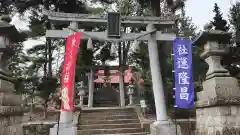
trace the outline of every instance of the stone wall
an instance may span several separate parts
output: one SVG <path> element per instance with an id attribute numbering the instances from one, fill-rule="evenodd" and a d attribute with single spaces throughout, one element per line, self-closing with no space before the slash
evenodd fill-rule
<path id="1" fill-rule="evenodd" d="M 21 118 L 23 117 L 19 116 L 9 116 L 5 117 L 1 116 L 0 119 L 0 135 L 21 135 L 18 133 L 21 133 Z"/>
<path id="2" fill-rule="evenodd" d="M 34 124 L 27 124 L 23 126 L 23 135 L 49 135 L 50 128 L 51 128 L 53 127 L 55 123 L 36 123 Z"/>
<path id="3" fill-rule="evenodd" d="M 23 135 L 49 135 L 49 131 L 57 122 L 59 116 L 59 112 L 53 111 L 46 112 L 46 116 L 45 118 L 44 116 L 44 112 L 43 111 L 37 112 L 34 111 L 33 114 L 26 113 L 24 114 L 22 130 Z"/>
<path id="4" fill-rule="evenodd" d="M 197 123 L 196 127 L 199 134 L 203 135 L 207 134 L 226 135 L 233 135 L 240 134 L 240 106 L 221 106 L 221 107 L 201 108 L 197 109 L 197 117 L 199 117 L 199 119 L 197 119 Z"/>
<path id="5" fill-rule="evenodd" d="M 34 121 L 29 121 L 22 124 L 22 131 L 23 135 L 49 135 L 50 128 L 53 128 L 57 123 L 58 118 L 59 114 L 59 112 L 49 111 L 51 112 L 47 112 L 47 117 L 44 119 L 39 119 L 40 118 L 42 117 L 38 117 L 38 119 L 37 119 L 32 120 Z M 78 124 L 79 117 L 80 113 L 81 112 L 77 111 L 73 113 L 73 124 L 76 125 Z M 42 114 L 44 112 L 38 112 L 40 113 L 34 115 Z"/>
<path id="6" fill-rule="evenodd" d="M 34 121 L 46 120 L 57 121 L 57 120 L 59 116 L 59 112 L 54 111 L 46 112 L 46 113 L 42 111 L 40 112 L 33 112 L 32 114 L 30 113 L 25 113 L 23 117 L 23 122 Z"/>
<path id="7" fill-rule="evenodd" d="M 22 131 L 21 131 L 22 129 L 21 124 L 22 120 L 22 116 L 21 107 L 4 106 L 0 106 L 0 135 L 21 135 Z"/>

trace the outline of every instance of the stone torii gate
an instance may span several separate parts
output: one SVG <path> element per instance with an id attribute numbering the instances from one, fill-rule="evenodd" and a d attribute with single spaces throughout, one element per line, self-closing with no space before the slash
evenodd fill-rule
<path id="1" fill-rule="evenodd" d="M 72 31 L 77 31 L 82 32 L 82 40 L 88 40 L 90 37 L 92 40 L 107 41 L 112 42 L 131 41 L 135 40 L 142 41 L 148 41 L 148 46 L 150 62 L 151 73 L 152 75 L 153 89 L 155 101 L 157 119 L 157 123 L 168 120 L 165 101 L 159 60 L 158 55 L 157 41 L 164 43 L 168 42 L 172 42 L 176 37 L 175 32 L 170 30 L 175 29 L 175 21 L 172 16 L 160 17 L 154 17 L 132 16 L 122 16 L 118 13 L 109 13 L 108 16 L 104 15 L 79 14 L 67 13 L 62 13 L 50 11 L 44 11 L 44 14 L 48 16 L 48 19 L 52 21 L 52 23 L 70 23 L 69 28 L 65 28 L 61 30 L 46 30 L 46 38 L 66 38 L 74 32 Z M 61 129 L 60 135 L 63 134 L 76 134 L 75 130 L 77 129 L 72 124 L 72 113 L 66 112 L 61 112 L 60 123 L 63 123 Z M 108 25 L 108 32 L 86 32 L 81 29 L 87 26 L 97 26 L 99 25 L 104 26 Z M 121 33 L 121 25 L 128 27 L 133 27 L 137 28 L 142 27 L 146 27 L 146 32 L 138 33 Z M 123 76 L 121 76 L 120 81 L 120 94 L 121 106 L 124 107 L 125 106 L 124 99 L 124 95 Z M 91 89 L 89 94 L 93 94 Z M 155 25 L 157 28 L 156 30 Z"/>

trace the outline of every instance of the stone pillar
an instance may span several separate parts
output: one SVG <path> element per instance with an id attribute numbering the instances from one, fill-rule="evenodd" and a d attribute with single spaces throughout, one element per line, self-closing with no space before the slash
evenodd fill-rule
<path id="1" fill-rule="evenodd" d="M 125 97 L 124 82 L 124 69 L 123 71 L 122 67 L 120 67 L 120 75 L 119 79 L 120 83 L 119 81 L 120 96 L 120 106 L 123 107 L 125 106 Z"/>
<path id="2" fill-rule="evenodd" d="M 168 121 L 167 111 L 166 108 L 166 104 L 164 94 L 163 83 L 161 74 L 160 63 L 158 57 L 158 50 L 157 46 L 156 33 L 150 33 L 148 39 L 148 47 L 150 63 L 150 67 L 151 71 L 152 79 L 153 90 L 155 102 L 156 111 L 157 119 L 150 127 L 151 133 L 151 135 L 176 135 L 176 130 L 176 125 L 171 123 L 171 121 Z M 153 24 L 149 24 L 146 29 L 147 29 L 147 32 L 151 32 L 151 31 L 155 30 L 155 28 Z M 178 127 L 177 132 L 177 134 L 180 134 L 181 132 L 179 128 L 179 126 L 177 126 Z"/>
<path id="3" fill-rule="evenodd" d="M 91 70 L 89 75 L 88 78 L 88 82 L 89 88 L 88 86 L 89 90 L 88 103 L 88 107 L 93 107 L 93 99 L 94 85 L 94 74 L 93 70 Z"/>
<path id="4" fill-rule="evenodd" d="M 10 80 L 14 79 L 15 78 L 11 78 L 11 75 L 8 71 L 8 63 L 9 55 L 5 49 L 7 48 L 9 49 L 7 45 L 4 45 L 4 47 L 0 45 L 0 72 L 0 99 L 0 135 L 21 135 L 22 133 L 22 125 L 21 127 L 23 116 L 23 106 L 22 108 L 23 102 L 21 96 L 14 93 L 14 85 Z"/>
<path id="5" fill-rule="evenodd" d="M 73 135 L 77 135 L 77 128 L 75 124 L 74 126 L 73 119 L 73 114 L 74 113 L 70 112 L 61 111 L 60 113 L 60 117 L 59 126 L 58 124 L 54 126 L 54 127 L 50 129 L 50 135 L 67 135 L 65 134 Z M 70 22 L 70 27 L 73 29 L 78 29 L 78 25 L 77 22 Z M 73 92 L 73 99 L 75 96 L 75 85 L 74 83 Z M 69 35 L 73 33 L 72 30 L 69 34 Z"/>
<path id="6" fill-rule="evenodd" d="M 196 135 L 227 135 L 229 134 L 234 135 L 238 135 L 240 130 L 240 124 L 239 120 L 240 112 L 240 92 L 238 83 L 237 79 L 230 76 L 228 70 L 224 69 L 221 64 L 221 57 L 227 53 L 226 45 L 228 44 L 231 37 L 231 34 L 222 31 L 214 30 L 209 30 L 202 33 L 198 39 L 194 43 L 194 45 L 199 46 L 202 50 L 201 57 L 206 61 L 209 66 L 208 72 L 206 74 L 206 79 L 203 83 L 203 90 L 197 94 L 198 101 L 196 103 Z"/>

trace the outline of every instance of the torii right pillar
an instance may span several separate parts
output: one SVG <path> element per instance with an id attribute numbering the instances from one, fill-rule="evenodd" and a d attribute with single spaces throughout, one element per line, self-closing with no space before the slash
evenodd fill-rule
<path id="1" fill-rule="evenodd" d="M 206 78 L 202 85 L 203 85 L 203 90 L 197 94 L 198 101 L 196 103 L 196 135 L 240 135 L 240 92 L 238 82 L 238 80 L 230 75 L 227 69 L 223 68 L 221 64 L 221 57 L 227 54 L 227 46 L 229 43 L 231 36 L 229 33 L 217 30 L 207 30 L 209 31 L 204 31 L 194 43 L 198 47 L 202 48 L 201 58 L 205 60 L 209 66 L 208 71 L 206 74 Z"/>

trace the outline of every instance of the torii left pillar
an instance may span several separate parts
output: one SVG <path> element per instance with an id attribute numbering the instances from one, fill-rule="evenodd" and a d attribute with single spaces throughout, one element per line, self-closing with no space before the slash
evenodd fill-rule
<path id="1" fill-rule="evenodd" d="M 150 127 L 151 133 L 151 135 L 176 135 L 176 128 L 180 128 L 179 127 L 178 125 L 177 127 L 169 121 L 168 120 L 166 105 L 166 102 L 164 96 L 164 92 L 162 79 L 159 59 L 158 58 L 158 50 L 157 46 L 156 33 L 154 32 L 148 35 L 148 48 L 149 54 L 150 64 L 152 79 L 153 90 L 155 102 L 155 104 L 157 119 Z M 146 29 L 148 33 L 155 30 L 155 26 L 153 24 L 149 24 Z M 180 129 L 177 130 L 180 131 Z M 178 134 L 179 135 L 179 131 Z"/>
<path id="2" fill-rule="evenodd" d="M 59 124 L 57 124 L 52 128 L 50 130 L 50 135 L 77 135 L 77 128 L 75 124 L 77 123 L 73 123 L 73 112 L 69 112 L 61 111 L 60 113 L 60 117 Z M 78 29 L 78 25 L 77 22 L 71 22 L 70 25 L 70 27 L 74 29 Z M 75 92 L 74 91 L 75 87 L 73 87 L 73 98 L 75 94 Z"/>

